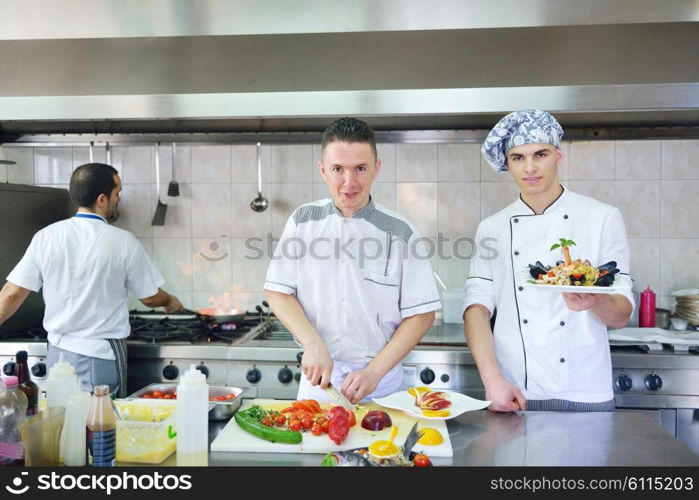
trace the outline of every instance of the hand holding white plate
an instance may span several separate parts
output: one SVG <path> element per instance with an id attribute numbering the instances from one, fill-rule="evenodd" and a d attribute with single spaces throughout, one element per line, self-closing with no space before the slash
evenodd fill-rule
<path id="1" fill-rule="evenodd" d="M 429 417 L 422 414 L 422 410 L 415 405 L 415 397 L 406 390 L 402 390 L 382 398 L 373 398 L 374 402 L 380 405 L 388 408 L 400 410 L 422 419 L 431 420 L 444 420 L 456 417 L 468 411 L 480 410 L 489 406 L 491 402 L 479 400 L 470 397 L 453 391 L 440 391 L 447 394 L 452 405 L 447 408 L 450 412 L 449 416 L 441 417 Z"/>

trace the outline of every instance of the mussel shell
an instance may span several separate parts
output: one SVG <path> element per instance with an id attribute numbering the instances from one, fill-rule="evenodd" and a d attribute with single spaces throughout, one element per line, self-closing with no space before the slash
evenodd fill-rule
<path id="1" fill-rule="evenodd" d="M 612 285 L 614 281 L 616 272 L 618 272 L 618 268 L 615 272 L 611 272 L 605 275 L 598 278 L 595 283 L 595 286 L 598 286 L 607 287 Z"/>
<path id="2" fill-rule="evenodd" d="M 533 279 L 538 279 L 539 274 L 543 274 L 545 275 L 548 271 L 548 267 L 543 264 L 539 261 L 534 264 L 528 264 L 530 274 Z"/>
<path id="3" fill-rule="evenodd" d="M 570 282 L 571 286 L 584 286 L 586 278 L 587 277 L 583 274 L 579 279 L 575 279 L 572 274 L 569 277 Z"/>
<path id="4" fill-rule="evenodd" d="M 614 261 L 610 261 L 600 266 L 597 268 L 601 271 L 605 271 L 614 272 L 614 271 L 618 272 L 617 265 L 618 264 Z"/>

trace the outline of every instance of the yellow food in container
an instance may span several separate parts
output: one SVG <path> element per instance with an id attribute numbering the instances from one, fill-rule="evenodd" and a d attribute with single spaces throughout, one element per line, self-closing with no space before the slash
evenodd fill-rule
<path id="1" fill-rule="evenodd" d="M 131 462 L 155 464 L 161 463 L 176 450 L 176 405 L 146 400 L 114 400 L 115 406 L 124 420 L 117 419 L 116 454 L 116 462 Z"/>

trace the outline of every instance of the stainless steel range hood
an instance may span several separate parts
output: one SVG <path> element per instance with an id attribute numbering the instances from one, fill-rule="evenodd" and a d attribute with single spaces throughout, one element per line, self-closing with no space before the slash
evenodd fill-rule
<path id="1" fill-rule="evenodd" d="M 530 0 L 500 0 L 497 11 L 486 1 L 402 2 L 397 0 L 344 2 L 309 0 L 304 2 L 207 0 L 155 1 L 120 0 L 56 2 L 0 0 L 0 55 L 3 77 L 0 81 L 0 141 L 24 140 L 28 134 L 319 131 L 334 117 L 349 115 L 364 117 L 379 130 L 481 129 L 490 127 L 503 114 L 520 107 L 539 107 L 556 113 L 565 127 L 595 128 L 616 127 L 693 127 L 699 124 L 699 0 L 656 1 L 652 0 Z"/>

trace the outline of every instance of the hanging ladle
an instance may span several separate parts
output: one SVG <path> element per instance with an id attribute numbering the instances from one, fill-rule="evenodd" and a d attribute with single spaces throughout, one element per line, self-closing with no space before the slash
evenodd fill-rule
<path id="1" fill-rule="evenodd" d="M 262 196 L 261 191 L 261 152 L 262 146 L 259 141 L 257 144 L 257 156 L 258 178 L 258 196 L 253 200 L 252 200 L 250 205 L 253 211 L 258 212 L 262 212 L 266 210 L 269 206 L 269 202 L 266 198 Z"/>

